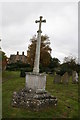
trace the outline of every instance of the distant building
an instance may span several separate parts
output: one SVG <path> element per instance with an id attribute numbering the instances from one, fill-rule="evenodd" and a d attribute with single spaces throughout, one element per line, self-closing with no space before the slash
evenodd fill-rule
<path id="1" fill-rule="evenodd" d="M 16 55 L 10 55 L 9 62 L 7 63 L 17 63 L 15 62 L 20 61 L 24 63 L 27 63 L 27 56 L 24 55 L 24 52 L 22 52 L 22 56 L 21 54 L 20 56 L 18 50 Z"/>

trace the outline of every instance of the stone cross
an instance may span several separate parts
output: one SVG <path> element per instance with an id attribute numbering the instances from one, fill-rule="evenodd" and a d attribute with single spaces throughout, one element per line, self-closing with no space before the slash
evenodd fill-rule
<path id="1" fill-rule="evenodd" d="M 41 38 L 41 32 L 42 34 L 41 28 L 41 24 L 42 22 L 46 22 L 46 20 L 42 20 L 42 16 L 40 16 L 40 20 L 37 20 L 34 22 L 39 23 L 39 30 L 37 31 L 38 35 L 37 38 L 36 51 L 34 64 L 33 73 L 39 73 L 39 64 L 40 56 L 40 52 Z"/>

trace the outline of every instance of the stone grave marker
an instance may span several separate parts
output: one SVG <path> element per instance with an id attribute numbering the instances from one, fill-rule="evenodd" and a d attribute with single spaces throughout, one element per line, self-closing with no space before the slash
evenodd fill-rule
<path id="1" fill-rule="evenodd" d="M 41 32 L 42 34 L 41 28 L 41 24 L 44 22 L 46 22 L 46 20 L 42 20 L 42 16 L 40 16 L 40 20 L 37 20 L 34 22 L 39 23 L 39 30 L 36 32 L 38 33 L 37 38 L 36 48 L 35 59 L 34 64 L 33 73 L 26 73 L 26 88 L 29 89 L 34 89 L 36 92 L 38 89 L 45 90 L 46 82 L 46 74 L 40 74 L 39 72 L 39 68 L 40 54 L 41 38 Z"/>
<path id="2" fill-rule="evenodd" d="M 73 84 L 78 83 L 78 73 L 75 71 L 73 71 L 72 74 L 72 83 L 75 83 Z"/>
<path id="3" fill-rule="evenodd" d="M 69 80 L 69 76 L 67 72 L 65 72 L 63 76 L 61 78 L 61 82 L 64 84 L 68 84 Z"/>
<path id="4" fill-rule="evenodd" d="M 58 83 L 57 84 L 61 83 L 61 76 L 57 74 L 54 76 L 54 83 Z"/>
<path id="5" fill-rule="evenodd" d="M 57 103 L 57 98 L 51 95 L 45 90 L 46 82 L 46 74 L 40 73 L 39 72 L 39 67 L 40 53 L 41 37 L 41 24 L 42 22 L 46 22 L 46 20 L 42 20 L 42 16 L 40 16 L 40 20 L 37 20 L 34 22 L 39 23 L 39 30 L 36 32 L 38 33 L 37 40 L 35 59 L 33 71 L 32 73 L 26 73 L 26 81 L 25 88 L 20 90 L 21 91 L 15 92 L 13 93 L 12 106 L 16 107 L 31 108 L 33 110 L 39 110 L 41 108 L 51 105 L 56 105 Z"/>

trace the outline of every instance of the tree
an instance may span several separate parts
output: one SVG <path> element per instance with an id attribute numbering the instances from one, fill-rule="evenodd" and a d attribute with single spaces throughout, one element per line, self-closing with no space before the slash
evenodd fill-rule
<path id="1" fill-rule="evenodd" d="M 2 56 L 2 69 L 5 70 L 6 69 L 7 61 L 7 57 L 3 51 L 0 51 L 0 56 Z"/>
<path id="2" fill-rule="evenodd" d="M 51 68 L 55 68 L 59 67 L 60 63 L 59 59 L 57 58 L 51 58 L 49 66 Z"/>
<path id="3" fill-rule="evenodd" d="M 77 67 L 76 58 L 72 57 L 73 56 L 69 56 L 64 58 L 64 63 L 68 64 L 68 67 L 73 70 L 77 70 Z"/>
<path id="4" fill-rule="evenodd" d="M 51 56 L 51 51 L 52 49 L 50 47 L 50 41 L 48 36 L 46 35 L 43 36 L 42 34 L 41 38 L 41 42 L 40 55 L 40 64 L 43 64 L 41 65 L 45 67 L 49 65 Z M 36 48 L 36 44 L 37 40 L 36 36 L 33 36 L 31 40 L 30 39 L 31 43 L 28 48 L 27 55 L 27 62 L 33 67 L 35 56 Z"/>
<path id="5" fill-rule="evenodd" d="M 7 57 L 3 51 L 1 51 L 2 53 L 2 61 L 7 60 Z"/>
<path id="6" fill-rule="evenodd" d="M 74 58 L 69 56 L 64 58 L 64 62 L 60 65 L 60 72 L 58 72 L 62 75 L 66 72 L 68 72 L 71 76 L 72 72 L 73 71 L 77 71 L 78 73 L 78 66 L 76 62 L 76 58 Z"/>
<path id="7" fill-rule="evenodd" d="M 50 68 L 50 72 L 54 72 L 55 71 L 59 68 L 60 64 L 60 62 L 58 58 L 51 58 L 50 63 L 48 67 Z"/>

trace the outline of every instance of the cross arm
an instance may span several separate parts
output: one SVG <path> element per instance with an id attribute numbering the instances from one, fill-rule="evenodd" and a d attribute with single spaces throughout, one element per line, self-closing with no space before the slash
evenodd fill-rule
<path id="1" fill-rule="evenodd" d="M 46 20 L 42 20 L 42 22 L 46 22 Z"/>
<path id="2" fill-rule="evenodd" d="M 36 23 L 40 22 L 40 21 L 41 20 L 36 20 L 35 23 Z M 42 20 L 41 22 L 45 22 L 46 22 L 46 20 Z"/>
<path id="3" fill-rule="evenodd" d="M 37 23 L 41 21 L 37 20 L 34 22 Z"/>

